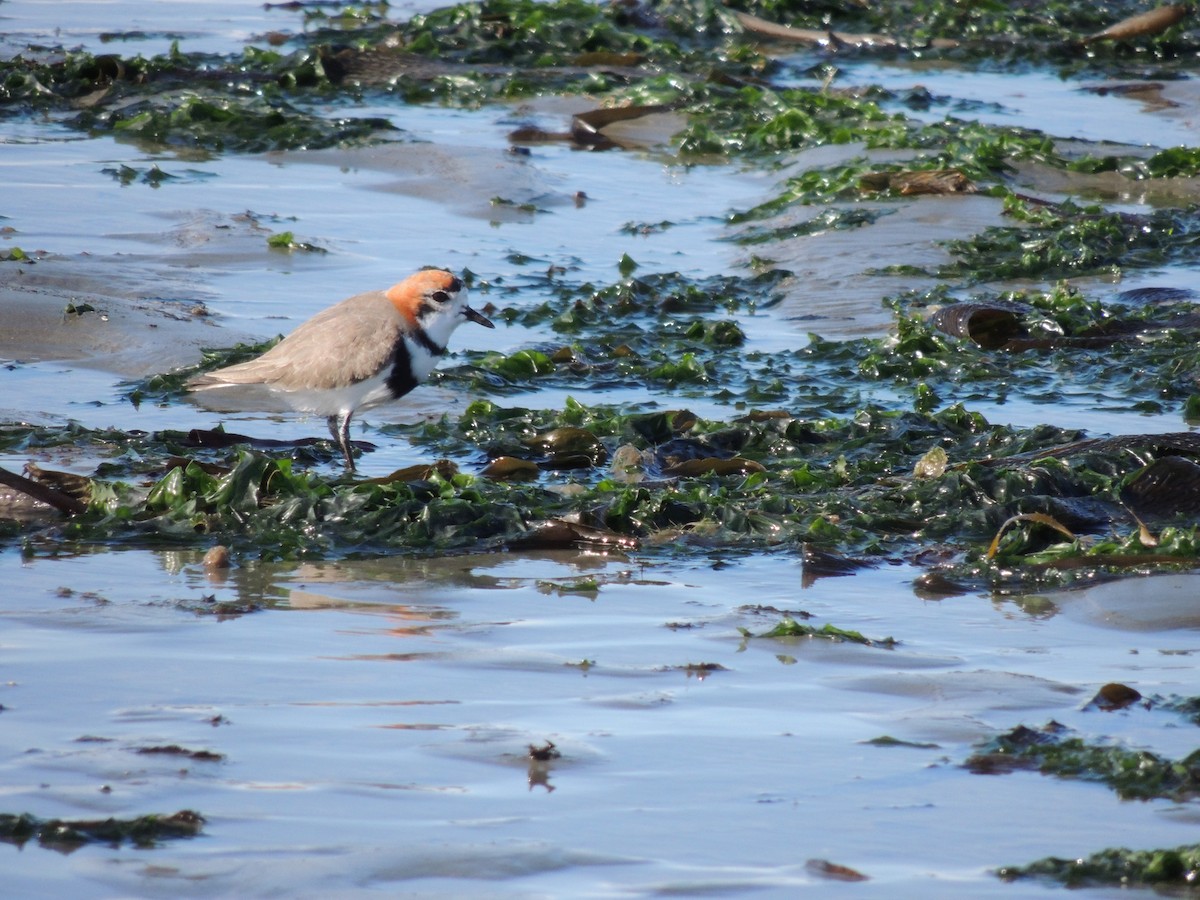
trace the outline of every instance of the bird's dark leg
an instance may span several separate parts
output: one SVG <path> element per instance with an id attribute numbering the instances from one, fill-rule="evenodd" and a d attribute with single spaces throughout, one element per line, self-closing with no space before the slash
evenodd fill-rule
<path id="1" fill-rule="evenodd" d="M 334 440 L 342 450 L 347 471 L 352 473 L 356 469 L 350 444 L 349 429 L 352 411 L 345 411 L 337 415 L 329 416 L 327 422 L 329 430 Z"/>

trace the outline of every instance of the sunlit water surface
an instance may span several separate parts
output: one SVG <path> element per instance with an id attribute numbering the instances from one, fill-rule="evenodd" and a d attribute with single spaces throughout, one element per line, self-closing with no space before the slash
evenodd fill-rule
<path id="1" fill-rule="evenodd" d="M 786 554 L 732 561 L 731 566 L 584 555 L 494 556 L 245 567 L 214 581 L 191 553 L 110 552 L 74 558 L 21 558 L 13 551 L 0 556 L 0 573 L 21 589 L 4 603 L 5 807 L 64 817 L 94 817 L 194 807 L 208 818 L 204 836 L 148 851 L 87 846 L 66 857 L 31 846 L 11 854 L 7 879 L 30 897 L 58 882 L 74 896 L 249 894 L 351 895 L 390 885 L 405 892 L 488 892 L 592 896 L 761 888 L 778 895 L 822 882 L 803 865 L 810 858 L 828 858 L 870 874 L 854 896 L 964 896 L 1039 896 L 1038 886 L 993 884 L 984 872 L 992 864 L 1121 844 L 1169 845 L 1183 840 L 1192 812 L 1172 804 L 1122 804 L 1101 788 L 1024 774 L 983 778 L 957 766 L 967 745 L 1000 729 L 1047 720 L 1122 734 L 1171 755 L 1189 752 L 1188 732 L 1163 727 L 1142 710 L 1113 715 L 1081 710 L 1093 686 L 1114 679 L 1174 691 L 1192 685 L 1197 614 L 1179 603 L 1181 586 L 1164 577 L 1140 586 L 1138 603 L 1068 594 L 1023 606 L 976 596 L 924 602 L 901 588 L 914 572 L 890 569 L 801 585 L 802 566 Z M 895 648 L 745 638 L 773 626 L 781 615 L 745 605 L 766 604 L 901 643 Z M 196 612 L 216 603 L 260 604 L 263 610 L 230 619 Z M 173 745 L 222 755 L 213 761 L 138 752 Z M 885 735 L 924 746 L 887 748 L 863 743 Z M 545 764 L 528 758 L 549 741 L 562 756 Z"/>

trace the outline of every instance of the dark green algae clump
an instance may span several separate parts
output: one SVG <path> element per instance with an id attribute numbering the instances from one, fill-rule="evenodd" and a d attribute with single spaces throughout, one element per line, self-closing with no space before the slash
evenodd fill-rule
<path id="1" fill-rule="evenodd" d="M 1148 887 L 1163 889 L 1177 888 L 1186 891 L 1182 896 L 1192 896 L 1197 878 L 1200 874 L 1200 845 L 1187 845 L 1169 849 L 1133 850 L 1125 848 L 1110 848 L 1075 859 L 1047 857 L 1024 866 L 1007 866 L 996 871 L 999 876 L 1009 882 L 1025 878 L 1039 878 L 1060 883 L 1068 887 L 1120 887 L 1125 888 Z"/>
<path id="2" fill-rule="evenodd" d="M 1051 722 L 1040 728 L 1019 726 L 983 744 L 963 765 L 978 774 L 1001 774 L 1022 770 L 1036 771 L 1048 776 L 1102 783 L 1124 800 L 1171 799 L 1181 801 L 1194 798 L 1200 790 L 1200 749 L 1181 759 L 1170 759 L 1148 750 L 1132 748 L 1109 742 L 1091 741 L 1056 722 Z"/>
<path id="3" fill-rule="evenodd" d="M 199 834 L 205 821 L 203 817 L 191 810 L 183 810 L 170 815 L 151 814 L 127 819 L 114 818 L 90 820 L 43 819 L 27 814 L 0 814 L 0 840 L 22 846 L 32 839 L 44 847 L 69 852 L 86 843 L 100 843 L 115 846 L 128 842 L 139 848 L 152 848 L 169 839 L 193 837 Z"/>

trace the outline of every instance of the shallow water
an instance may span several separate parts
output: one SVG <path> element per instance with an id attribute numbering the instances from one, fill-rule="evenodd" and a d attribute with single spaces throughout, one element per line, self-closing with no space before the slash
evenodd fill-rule
<path id="1" fill-rule="evenodd" d="M 929 603 L 896 589 L 916 573 L 886 569 L 800 587 L 801 564 L 780 554 L 717 566 L 587 555 L 471 556 L 442 561 L 384 560 L 238 569 L 226 581 L 209 579 L 195 554 L 110 552 L 76 558 L 0 558 L 6 577 L 22 589 L 3 606 L 7 721 L 4 805 L 50 816 L 108 816 L 131 810 L 200 808 L 208 820 L 204 837 L 149 852 L 86 847 L 66 857 L 30 846 L 5 865 L 27 896 L 59 880 L 76 896 L 299 893 L 314 896 L 380 889 L 458 893 L 480 878 L 502 892 L 582 895 L 765 889 L 768 896 L 822 883 L 802 865 L 808 857 L 829 858 L 871 875 L 854 896 L 963 896 L 1038 896 L 1037 886 L 991 884 L 983 870 L 1002 861 L 1108 845 L 1177 843 L 1184 809 L 1170 804 L 1123 804 L 1094 785 L 1042 782 L 1036 773 L 981 778 L 953 764 L 965 744 L 1021 722 L 1048 719 L 1085 726 L 1105 714 L 1104 727 L 1168 753 L 1187 752 L 1187 732 L 1153 726 L 1143 710 L 1113 715 L 1081 710 L 1092 685 L 1120 679 L 1173 691 L 1191 684 L 1195 626 L 1149 616 L 1139 625 L 1098 621 L 1083 593 L 1056 597 L 1030 615 L 1012 603 L 975 596 Z M 738 605 L 752 599 L 901 642 L 897 649 L 744 638 L 738 628 L 762 632 L 779 617 Z M 212 762 L 139 754 L 139 749 L 172 745 L 222 754 Z M 214 602 L 262 604 L 262 611 L 225 619 L 194 612 Z M 552 741 L 563 756 L 547 764 L 528 761 L 528 747 Z M 862 743 L 884 735 L 932 746 L 883 748 Z M 1036 790 L 1036 824 L 1025 789 Z"/>
<path id="2" fill-rule="evenodd" d="M 972 595 L 929 600 L 912 589 L 917 570 L 897 566 L 814 580 L 790 551 L 685 561 L 650 546 L 630 557 L 567 553 L 246 565 L 214 578 L 193 552 L 109 549 L 91 555 L 59 556 L 37 542 L 1 552 L 0 811 L 85 819 L 195 809 L 208 819 L 202 836 L 146 850 L 87 846 L 67 855 L 35 846 L 0 849 L 11 896 L 467 896 L 822 895 L 953 898 L 1060 896 L 1045 884 L 998 882 L 993 867 L 1120 846 L 1165 847 L 1193 841 L 1196 811 L 1191 803 L 1124 803 L 1103 787 L 1025 773 L 977 776 L 959 766 L 974 742 L 1017 725 L 1057 721 L 1176 757 L 1195 749 L 1191 728 L 1137 707 L 1112 714 L 1083 708 L 1101 684 L 1123 680 L 1148 693 L 1194 695 L 1200 638 L 1191 578 L 1169 575 L 1028 599 Z M 673 165 L 659 151 L 584 153 L 549 144 L 514 157 L 505 138 L 516 122 L 565 123 L 570 109 L 551 103 L 512 109 L 357 108 L 353 114 L 391 116 L 414 144 L 353 153 L 198 159 L 154 158 L 125 143 L 0 120 L 0 163 L 9 217 L 25 249 L 43 248 L 90 272 L 100 297 L 120 280 L 171 303 L 208 305 L 214 346 L 281 333 L 343 294 L 388 284 L 425 262 L 470 269 L 488 284 L 476 300 L 541 302 L 538 279 L 550 264 L 567 266 L 573 278 L 610 282 L 625 252 L 650 272 L 676 269 L 695 275 L 740 271 L 745 251 L 725 240 L 724 215 L 763 201 L 780 174 Z M 937 255 L 929 240 L 998 216 L 990 200 L 951 198 L 894 227 L 815 235 L 793 247 L 798 284 L 781 305 L 744 322 L 752 347 L 800 346 L 810 331 L 835 336 L 878 332 L 890 319 L 879 298 L 908 284 L 860 274 L 888 258 Z M 1166 145 L 1195 138 L 1190 119 L 1030 77 L 848 65 L 840 78 L 926 86 L 939 95 L 996 104 L 982 114 L 1089 139 Z M 273 438 L 323 432 L 322 423 L 250 412 L 223 416 L 187 405 L 130 407 L 111 366 L 11 353 L 0 401 L 4 418 L 150 429 L 225 426 Z M 9 47 L 35 38 L 100 48 L 99 31 L 140 29 L 143 53 L 166 50 L 183 4 L 18 3 L 0 5 Z M 1083 391 L 1062 405 L 973 404 L 992 421 L 1084 427 L 1094 434 L 1183 429 L 1177 416 L 1116 413 Z M 297 27 L 290 16 L 245 3 L 190 4 L 184 48 L 225 50 L 268 28 Z M 367 415 L 361 435 L 379 445 L 362 463 L 373 475 L 414 462 L 414 448 L 375 433 L 375 424 L 453 409 L 470 398 L 425 386 L 398 410 Z M 896 648 L 750 638 L 803 609 L 812 620 L 900 641 Z M 546 340 L 548 335 L 503 327 L 458 331 L 456 347 L 509 351 Z M 121 184 L 102 169 L 156 164 L 179 178 L 160 187 Z M 332 251 L 324 255 L 267 252 L 263 235 L 285 229 Z M 1181 266 L 1110 286 L 1195 285 L 1196 268 Z M 841 886 L 805 863 L 816 858 L 855 868 L 871 880 Z M 672 403 L 668 394 L 626 391 L 582 398 L 591 403 Z M 534 215 L 497 214 L 493 196 L 539 206 Z M 215 761 L 138 751 L 172 746 L 221 754 Z M 53 467 L 90 472 L 94 458 L 56 453 Z M 622 226 L 666 219 L 676 227 L 634 238 Z M 924 746 L 880 747 L 863 742 L 885 735 Z M 545 763 L 528 758 L 549 741 L 562 756 Z M 696 413 L 729 416 L 729 407 L 689 401 Z M 156 370 L 164 358 L 143 349 L 130 356 Z M 187 363 L 197 344 L 159 348 Z M 539 406 L 562 405 L 565 392 L 540 392 Z M 27 455 L 6 454 L 0 465 L 19 470 Z"/>

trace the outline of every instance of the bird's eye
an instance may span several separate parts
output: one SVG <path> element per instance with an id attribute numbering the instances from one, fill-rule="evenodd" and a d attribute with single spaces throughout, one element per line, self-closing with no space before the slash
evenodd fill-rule
<path id="1" fill-rule="evenodd" d="M 432 293 L 432 299 L 440 304 L 444 304 L 450 300 L 450 296 L 446 291 L 438 290 Z"/>

